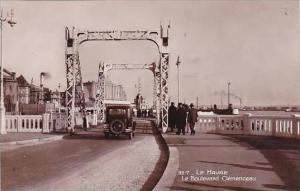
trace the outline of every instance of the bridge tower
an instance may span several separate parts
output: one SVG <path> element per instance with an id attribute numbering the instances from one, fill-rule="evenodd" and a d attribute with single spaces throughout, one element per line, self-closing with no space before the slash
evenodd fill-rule
<path id="1" fill-rule="evenodd" d="M 75 120 L 75 111 L 77 107 L 83 108 L 84 102 L 83 88 L 81 70 L 79 58 L 79 46 L 86 41 L 103 41 L 138 40 L 151 41 L 157 45 L 160 56 L 160 61 L 158 65 L 155 65 L 154 71 L 156 94 L 157 122 L 163 127 L 164 133 L 168 127 L 168 81 L 169 59 L 170 54 L 168 49 L 169 37 L 169 31 L 170 25 L 164 26 L 161 25 L 159 30 L 107 30 L 101 31 L 79 30 L 74 27 L 70 30 L 67 26 L 65 29 L 66 44 L 65 53 L 66 74 L 67 82 L 66 96 L 67 110 L 67 124 L 69 132 L 74 132 Z M 104 93 L 102 96 L 101 88 L 100 89 L 99 96 L 98 105 L 100 105 L 100 113 L 104 111 L 103 109 Z M 99 72 L 103 69 L 103 73 L 105 77 L 105 68 L 100 63 Z M 102 75 L 99 84 L 102 84 Z"/>

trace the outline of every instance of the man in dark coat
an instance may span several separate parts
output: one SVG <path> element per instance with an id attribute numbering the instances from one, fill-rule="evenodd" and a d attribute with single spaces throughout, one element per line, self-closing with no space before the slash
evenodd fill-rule
<path id="1" fill-rule="evenodd" d="M 179 102 L 178 107 L 176 114 L 176 126 L 178 129 L 177 133 L 175 133 L 179 135 L 181 132 L 184 136 L 185 134 L 186 119 L 187 115 L 185 109 L 183 107 L 182 103 L 180 103 Z"/>
<path id="2" fill-rule="evenodd" d="M 175 129 L 176 119 L 176 110 L 177 110 L 175 106 L 174 107 L 174 102 L 171 102 L 171 105 L 168 110 L 168 119 L 169 127 L 171 128 L 171 132 L 173 132 L 174 127 Z"/>
<path id="3" fill-rule="evenodd" d="M 188 114 L 188 120 L 189 126 L 191 130 L 191 135 L 194 135 L 195 134 L 195 130 L 194 128 L 195 124 L 197 121 L 198 113 L 197 115 L 197 111 L 198 110 L 194 109 L 194 106 L 192 102 L 190 105 L 190 108 Z"/>

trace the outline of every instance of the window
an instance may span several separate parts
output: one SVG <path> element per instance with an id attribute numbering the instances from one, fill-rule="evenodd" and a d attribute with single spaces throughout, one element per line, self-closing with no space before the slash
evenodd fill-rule
<path id="1" fill-rule="evenodd" d="M 124 109 L 109 109 L 109 115 L 122 115 L 126 114 L 126 110 Z"/>

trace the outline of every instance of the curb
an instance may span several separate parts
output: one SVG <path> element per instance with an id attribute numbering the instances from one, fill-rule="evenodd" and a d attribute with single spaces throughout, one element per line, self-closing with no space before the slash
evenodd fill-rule
<path id="1" fill-rule="evenodd" d="M 0 146 L 4 146 L 21 145 L 25 145 L 35 143 L 41 142 L 42 143 L 52 141 L 63 139 L 64 135 L 57 135 L 57 136 L 41 138 L 29 139 L 30 140 L 14 141 L 2 143 L 0 143 Z"/>
<path id="2" fill-rule="evenodd" d="M 165 143 L 167 146 L 169 150 L 169 158 L 166 169 L 165 170 L 162 176 L 157 184 L 153 190 L 156 191 L 170 191 L 172 187 L 174 181 L 177 175 L 177 172 L 179 168 L 179 152 L 177 148 L 175 147 L 171 147 L 166 143 Z M 163 140 L 165 140 L 164 137 L 166 136 L 162 135 Z"/>
<path id="3" fill-rule="evenodd" d="M 161 178 L 167 166 L 169 159 L 169 149 L 162 135 L 158 129 L 153 121 L 151 121 L 152 131 L 152 133 L 155 138 L 155 140 L 158 145 L 160 151 L 160 155 L 158 161 L 157 161 L 153 170 L 144 183 L 141 189 L 139 190 L 143 191 L 154 190 Z"/>

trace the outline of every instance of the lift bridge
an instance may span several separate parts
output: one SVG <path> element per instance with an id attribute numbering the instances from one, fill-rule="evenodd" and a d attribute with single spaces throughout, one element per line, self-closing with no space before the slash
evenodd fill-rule
<path id="1" fill-rule="evenodd" d="M 148 69 L 152 71 L 154 76 L 154 105 L 156 106 L 157 116 L 156 123 L 161 126 L 164 132 L 166 132 L 168 125 L 168 104 L 169 100 L 168 93 L 169 50 L 168 51 L 169 31 L 170 25 L 165 26 L 161 25 L 159 30 L 138 30 L 130 31 L 126 30 L 98 31 L 80 30 L 73 27 L 70 29 L 66 26 L 65 31 L 66 42 L 65 49 L 66 77 L 67 81 L 66 97 L 67 115 L 67 128 L 70 133 L 74 133 L 75 119 L 75 108 L 80 107 L 82 112 L 84 109 L 84 102 L 83 85 L 79 55 L 79 46 L 86 41 L 113 41 L 136 40 L 150 41 L 156 44 L 160 55 L 159 64 L 151 63 L 153 64 L 118 64 L 100 63 L 99 68 L 97 88 L 96 107 L 100 119 L 104 120 L 104 104 L 105 86 L 104 81 L 106 74 L 109 70 L 122 69 Z"/>

